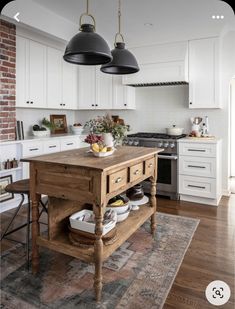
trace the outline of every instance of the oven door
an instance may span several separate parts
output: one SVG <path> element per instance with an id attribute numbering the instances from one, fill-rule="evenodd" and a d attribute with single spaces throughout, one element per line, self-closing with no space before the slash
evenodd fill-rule
<path id="1" fill-rule="evenodd" d="M 178 158 L 177 155 L 165 154 L 160 154 L 162 155 L 158 155 L 158 168 L 157 189 L 157 193 L 160 194 L 164 192 L 176 193 L 177 191 L 177 162 Z"/>
<path id="2" fill-rule="evenodd" d="M 157 189 L 157 194 L 159 195 L 168 196 L 172 199 L 178 199 L 177 188 L 177 161 L 178 159 L 177 155 L 169 154 L 160 154 L 162 155 L 158 155 L 158 168 Z M 144 192 L 146 193 L 150 193 L 151 188 L 151 184 L 149 180 L 147 180 L 142 183 L 143 184 Z"/>

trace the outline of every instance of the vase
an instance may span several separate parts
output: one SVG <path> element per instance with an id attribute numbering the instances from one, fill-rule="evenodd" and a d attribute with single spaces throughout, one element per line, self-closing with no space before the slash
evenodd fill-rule
<path id="1" fill-rule="evenodd" d="M 114 139 L 111 133 L 102 133 L 102 137 L 105 145 L 108 147 L 113 147 L 114 145 Z"/>

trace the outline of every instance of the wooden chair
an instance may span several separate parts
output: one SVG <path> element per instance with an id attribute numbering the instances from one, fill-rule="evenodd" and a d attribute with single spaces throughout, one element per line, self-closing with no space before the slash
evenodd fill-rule
<path id="1" fill-rule="evenodd" d="M 20 194 L 21 196 L 21 200 L 14 213 L 12 217 L 5 230 L 1 236 L 1 240 L 4 238 L 9 235 L 27 226 L 26 239 L 27 264 L 28 270 L 29 268 L 29 259 L 30 261 L 29 253 L 30 231 L 31 218 L 30 203 L 30 196 L 29 179 L 24 179 L 12 183 L 6 186 L 5 191 L 11 193 L 16 194 Z M 8 231 L 18 213 L 22 206 L 25 200 L 25 194 L 27 197 L 27 222 L 9 231 Z M 42 207 L 42 211 L 41 209 L 40 216 L 44 210 L 47 214 L 47 210 L 46 206 L 47 202 L 44 204 L 40 198 L 40 204 Z"/>

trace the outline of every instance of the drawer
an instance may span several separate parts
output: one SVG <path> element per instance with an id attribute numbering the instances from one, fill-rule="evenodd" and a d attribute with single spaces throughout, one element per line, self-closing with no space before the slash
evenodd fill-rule
<path id="1" fill-rule="evenodd" d="M 54 137 L 52 140 L 46 141 L 45 140 L 43 147 L 44 145 L 44 151 L 45 155 L 46 153 L 50 153 L 59 152 L 60 150 L 60 141 L 58 140 L 54 140 Z"/>
<path id="2" fill-rule="evenodd" d="M 179 141 L 179 155 L 197 156 L 204 157 L 216 157 L 216 144 L 204 143 L 180 143 Z"/>
<path id="3" fill-rule="evenodd" d="M 130 167 L 130 172 L 129 179 L 130 177 L 130 182 L 132 182 L 138 179 L 143 176 L 143 162 L 142 162 L 140 163 L 139 163 Z"/>
<path id="4" fill-rule="evenodd" d="M 127 170 L 126 168 L 119 171 L 109 175 L 109 192 L 113 192 L 117 190 L 123 186 L 125 186 L 127 183 Z"/>
<path id="5" fill-rule="evenodd" d="M 42 155 L 43 153 L 43 143 L 41 142 L 31 142 L 27 143 L 23 143 L 22 148 L 22 156 L 24 157 L 35 156 Z"/>
<path id="6" fill-rule="evenodd" d="M 179 174 L 190 175 L 195 176 L 210 177 L 215 178 L 216 176 L 216 158 L 197 157 L 185 156 L 179 156 Z"/>
<path id="7" fill-rule="evenodd" d="M 152 175 L 154 171 L 155 165 L 155 158 L 150 158 L 152 159 L 149 159 L 145 161 L 145 174 L 148 175 Z"/>
<path id="8" fill-rule="evenodd" d="M 212 178 L 205 178 L 193 176 L 179 175 L 179 193 L 182 194 L 201 197 L 210 198 L 216 198 L 216 180 Z"/>
<path id="9" fill-rule="evenodd" d="M 71 139 L 71 138 L 69 139 L 61 140 L 61 145 L 60 143 L 61 149 L 61 151 L 69 150 L 71 149 L 75 149 L 79 147 L 79 142 L 78 138 L 73 138 Z"/>

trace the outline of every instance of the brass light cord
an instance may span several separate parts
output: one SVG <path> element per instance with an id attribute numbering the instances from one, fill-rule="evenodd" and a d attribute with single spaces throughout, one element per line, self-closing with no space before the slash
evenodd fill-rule
<path id="1" fill-rule="evenodd" d="M 80 27 L 80 29 L 81 31 L 82 19 L 84 16 L 88 16 L 93 20 L 94 26 L 94 32 L 96 29 L 96 24 L 95 19 L 93 15 L 89 14 L 89 0 L 87 0 L 86 5 L 86 13 L 83 13 L 80 17 L 79 23 Z"/>
<path id="2" fill-rule="evenodd" d="M 117 40 L 118 36 L 120 37 L 123 43 L 124 43 L 124 38 L 122 34 L 121 33 L 121 0 L 118 0 L 118 31 L 115 36 L 115 41 L 114 45 L 115 47 L 118 41 Z"/>

